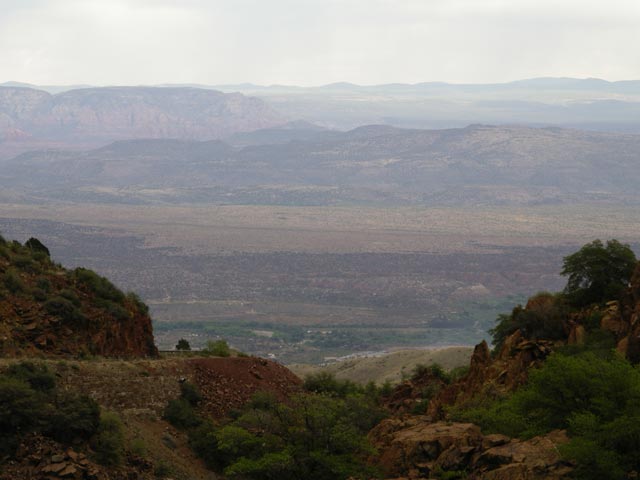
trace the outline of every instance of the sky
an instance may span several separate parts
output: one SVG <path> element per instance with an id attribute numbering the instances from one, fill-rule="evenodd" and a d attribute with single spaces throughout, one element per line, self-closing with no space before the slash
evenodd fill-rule
<path id="1" fill-rule="evenodd" d="M 0 0 L 0 82 L 12 80 L 44 85 L 127 85 L 175 83 L 197 83 L 215 85 L 239 83 L 304 85 L 309 86 L 345 81 L 361 84 L 410 83 L 441 81 L 456 83 L 493 83 L 543 76 L 588 78 L 594 77 L 612 80 L 640 79 L 640 0 L 223 0 Z"/>

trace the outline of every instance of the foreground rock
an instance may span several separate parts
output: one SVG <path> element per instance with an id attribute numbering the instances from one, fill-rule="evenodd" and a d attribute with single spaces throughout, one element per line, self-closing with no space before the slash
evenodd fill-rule
<path id="1" fill-rule="evenodd" d="M 443 422 L 429 423 L 428 417 L 415 416 L 402 419 L 393 418 L 382 422 L 370 432 L 369 438 L 380 454 L 373 462 L 380 467 L 387 477 L 414 479 L 438 478 L 444 471 L 464 471 L 470 479 L 511 480 L 563 479 L 568 477 L 572 470 L 571 465 L 560 459 L 557 446 L 569 441 L 564 431 L 557 431 L 525 441 L 510 438 L 503 435 L 483 435 L 476 425 L 468 423 L 447 423 Z"/>
<path id="2" fill-rule="evenodd" d="M 153 472 L 153 463 L 140 457 L 128 455 L 122 465 L 116 468 L 111 467 L 107 468 L 94 462 L 85 454 L 60 444 L 48 438 L 36 434 L 25 438 L 22 442 L 14 458 L 5 464 L 0 475 L 0 480 L 21 480 L 25 479 L 50 480 L 117 480 L 140 479 L 151 479 L 156 478 Z"/>

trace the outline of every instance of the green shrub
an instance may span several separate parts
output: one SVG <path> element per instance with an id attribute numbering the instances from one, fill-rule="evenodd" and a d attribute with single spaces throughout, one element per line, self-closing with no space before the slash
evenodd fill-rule
<path id="1" fill-rule="evenodd" d="M 121 464 L 123 459 L 125 442 L 124 439 L 123 427 L 120 418 L 114 412 L 103 412 L 100 418 L 99 425 L 96 434 L 92 443 L 94 448 L 96 461 L 102 465 L 109 466 L 116 466 Z"/>
<path id="2" fill-rule="evenodd" d="M 36 428 L 47 413 L 46 403 L 42 394 L 34 390 L 29 384 L 22 380 L 5 376 L 0 376 L 0 432 L 0 454 L 11 454 L 17 446 L 19 435 Z"/>
<path id="3" fill-rule="evenodd" d="M 583 351 L 566 355 L 555 353 L 551 355 L 540 369 L 532 371 L 528 384 L 506 399 L 462 412 L 453 412 L 454 418 L 479 424 L 485 433 L 498 432 L 512 436 L 529 437 L 545 433 L 553 429 L 567 429 L 572 441 L 560 450 L 568 458 L 577 462 L 577 478 L 592 479 L 624 478 L 624 473 L 640 470 L 640 371 L 624 359 L 613 353 L 605 355 L 601 352 Z"/>
<path id="4" fill-rule="evenodd" d="M 125 299 L 125 295 L 107 279 L 88 269 L 78 268 L 74 270 L 72 275 L 76 282 L 88 291 L 94 294 L 99 298 L 121 304 Z"/>
<path id="5" fill-rule="evenodd" d="M 63 442 L 70 442 L 77 438 L 88 439 L 97 432 L 100 422 L 100 407 L 94 400 L 87 396 L 62 393 L 56 398 L 54 411 L 49 419 L 49 423 L 48 434 L 57 440 Z"/>
<path id="6" fill-rule="evenodd" d="M 182 338 L 177 342 L 175 349 L 179 351 L 190 351 L 191 347 L 189 343 L 186 339 Z"/>
<path id="7" fill-rule="evenodd" d="M 44 266 L 48 264 L 50 259 L 49 258 L 44 252 L 33 252 L 32 255 L 33 260 L 40 264 L 40 265 Z"/>
<path id="8" fill-rule="evenodd" d="M 119 304 L 109 300 L 99 299 L 95 303 L 107 312 L 111 316 L 117 320 L 123 322 L 131 319 L 131 315 L 123 306 Z"/>
<path id="9" fill-rule="evenodd" d="M 203 350 L 203 354 L 221 357 L 229 357 L 231 353 L 229 346 L 225 340 L 218 340 L 216 341 L 208 341 L 205 348 Z"/>
<path id="10" fill-rule="evenodd" d="M 147 445 L 143 439 L 139 438 L 134 438 L 129 443 L 129 451 L 133 454 L 139 457 L 146 457 L 148 449 Z"/>
<path id="11" fill-rule="evenodd" d="M 353 394 L 361 391 L 361 386 L 349 380 L 341 380 L 336 378 L 335 375 L 329 372 L 317 372 L 319 373 L 307 375 L 304 380 L 303 387 L 306 391 L 319 394 L 326 394 L 343 398 L 350 394 Z"/>
<path id="12" fill-rule="evenodd" d="M 449 372 L 449 376 L 451 380 L 451 382 L 455 382 L 458 380 L 467 376 L 469 372 L 469 366 L 467 365 L 463 365 L 465 366 L 460 366 L 453 369 Z"/>
<path id="13" fill-rule="evenodd" d="M 450 383 L 450 377 L 441 365 L 437 363 L 432 363 L 431 365 L 427 365 L 419 364 L 415 366 L 412 372 L 411 379 L 415 381 L 426 375 L 428 375 L 440 380 L 446 383 Z"/>
<path id="14" fill-rule="evenodd" d="M 259 391 L 254 393 L 251 398 L 247 404 L 247 408 L 255 410 L 273 411 L 277 408 L 279 401 L 275 394 L 271 392 L 265 391 Z"/>
<path id="15" fill-rule="evenodd" d="M 547 292 L 542 292 L 529 299 L 529 308 L 524 308 L 519 305 L 515 307 L 510 315 L 504 314 L 499 315 L 496 321 L 497 325 L 490 331 L 496 351 L 500 349 L 505 339 L 516 331 L 520 331 L 525 338 L 532 339 L 561 339 L 565 337 L 565 324 L 568 314 L 568 309 L 563 298 Z"/>
<path id="16" fill-rule="evenodd" d="M 223 465 L 218 450 L 218 442 L 216 436 L 216 432 L 217 428 L 210 422 L 205 421 L 189 431 L 189 445 L 195 454 L 202 458 L 206 465 L 211 469 L 220 470 Z"/>
<path id="17" fill-rule="evenodd" d="M 56 296 L 47 301 L 44 305 L 45 310 L 49 313 L 53 315 L 59 316 L 62 318 L 67 318 L 71 316 L 76 309 L 72 302 L 65 298 L 64 297 Z"/>
<path id="18" fill-rule="evenodd" d="M 46 392 L 52 391 L 56 387 L 55 376 L 48 368 L 45 364 L 38 364 L 27 361 L 12 364 L 8 367 L 6 375 L 24 382 L 30 385 L 30 387 L 37 391 Z"/>
<path id="19" fill-rule="evenodd" d="M 40 271 L 40 266 L 34 260 L 32 256 L 28 255 L 17 254 L 13 256 L 12 261 L 13 265 L 22 271 L 34 273 Z"/>
<path id="20" fill-rule="evenodd" d="M 149 309 L 147 305 L 142 301 L 138 295 L 133 292 L 128 292 L 126 295 L 126 299 L 135 306 L 138 312 L 143 315 L 149 315 Z"/>
<path id="21" fill-rule="evenodd" d="M 31 293 L 34 299 L 35 300 L 39 302 L 43 302 L 47 300 L 48 298 L 48 294 L 43 290 L 38 288 L 34 288 Z"/>
<path id="22" fill-rule="evenodd" d="M 81 303 L 79 298 L 76 292 L 72 290 L 68 289 L 64 289 L 58 292 L 59 296 L 68 300 L 76 307 L 79 307 Z"/>
<path id="23" fill-rule="evenodd" d="M 165 460 L 161 460 L 154 466 L 154 476 L 159 479 L 163 479 L 168 477 L 172 475 L 174 471 L 171 465 L 164 461 Z"/>
<path id="24" fill-rule="evenodd" d="M 96 402 L 86 397 L 57 392 L 55 386 L 55 378 L 45 365 L 35 364 L 31 362 L 23 362 L 9 366 L 5 375 L 0 375 L 0 432 L 0 452 L 10 454 L 22 435 L 33 431 L 46 435 L 63 442 L 69 442 L 77 438 L 88 438 L 95 433 L 98 424 L 99 408 Z"/>
<path id="25" fill-rule="evenodd" d="M 48 293 L 51 291 L 51 283 L 49 279 L 45 277 L 38 277 L 36 281 L 36 287 Z"/>
<path id="26" fill-rule="evenodd" d="M 184 382 L 180 384 L 181 398 L 187 401 L 190 405 L 195 406 L 201 402 L 203 398 L 200 392 L 195 385 L 188 382 Z"/>
<path id="27" fill-rule="evenodd" d="M 223 470 L 227 477 L 264 480 L 276 478 L 288 479 L 311 478 L 320 480 L 375 477 L 375 473 L 365 465 L 364 458 L 373 452 L 366 439 L 366 434 L 384 415 L 376 403 L 363 394 L 350 394 L 343 398 L 328 395 L 304 394 L 291 398 L 291 405 L 278 402 L 273 395 L 264 392 L 256 394 L 238 414 L 235 420 L 219 428 L 206 422 L 189 432 L 190 444 L 194 450 L 209 466 Z"/>
<path id="28" fill-rule="evenodd" d="M 44 308 L 49 314 L 57 316 L 64 320 L 77 325 L 83 325 L 86 323 L 87 319 L 82 313 L 72 302 L 65 298 L 60 296 L 55 296 L 44 303 Z"/>
<path id="29" fill-rule="evenodd" d="M 8 269 L 2 276 L 2 283 L 9 292 L 13 294 L 17 294 L 23 292 L 26 288 L 20 276 L 16 271 L 12 269 Z"/>
<path id="30" fill-rule="evenodd" d="M 163 418 L 177 428 L 186 429 L 198 426 L 202 421 L 195 411 L 190 402 L 182 398 L 177 399 L 173 399 L 169 401 L 164 411 Z"/>

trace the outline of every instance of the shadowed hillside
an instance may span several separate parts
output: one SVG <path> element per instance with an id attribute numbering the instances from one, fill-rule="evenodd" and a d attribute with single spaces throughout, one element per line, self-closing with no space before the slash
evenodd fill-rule
<path id="1" fill-rule="evenodd" d="M 83 152 L 51 151 L 29 152 L 3 163 L 0 184 L 6 187 L 4 197 L 25 198 L 36 197 L 62 200 L 116 203 L 199 203 L 301 205 L 530 205 L 591 202 L 637 203 L 639 199 L 636 186 L 640 180 L 637 164 L 640 136 L 547 128 L 475 126 L 460 129 L 442 130 L 406 130 L 383 126 L 368 126 L 345 132 L 278 130 L 282 135 L 291 134 L 289 142 L 282 141 L 272 132 L 267 131 L 262 141 L 275 143 L 268 145 L 250 145 L 238 150 L 219 142 L 192 142 L 177 140 L 141 140 L 118 142 L 99 149 Z M 243 142 L 252 142 L 248 135 Z"/>
<path id="2" fill-rule="evenodd" d="M 87 269 L 66 270 L 50 259 L 48 249 L 33 237 L 23 245 L 17 242 L 7 242 L 0 236 L 0 356 L 11 356 L 43 354 L 50 356 L 85 356 L 96 355 L 125 357 L 157 355 L 147 306 L 133 293 L 125 294 L 106 279 Z"/>

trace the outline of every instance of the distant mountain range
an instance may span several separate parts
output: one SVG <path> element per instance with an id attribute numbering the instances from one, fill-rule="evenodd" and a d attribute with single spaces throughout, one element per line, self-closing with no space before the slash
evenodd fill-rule
<path id="1" fill-rule="evenodd" d="M 238 133 L 278 127 L 288 121 L 301 121 L 328 129 L 345 131 L 364 125 L 381 124 L 414 129 L 440 129 L 461 128 L 471 124 L 508 125 L 572 128 L 586 130 L 640 134 L 640 80 L 609 82 L 601 79 L 536 78 L 505 83 L 485 84 L 450 84 L 442 82 L 427 82 L 412 84 L 359 85 L 343 82 L 315 87 L 278 85 L 262 86 L 248 83 L 228 85 L 170 84 L 147 87 L 37 86 L 15 82 L 0 83 L 0 158 L 7 158 L 26 151 L 47 148 L 95 148 L 120 139 L 169 138 L 197 140 L 225 139 Z"/>
<path id="2" fill-rule="evenodd" d="M 329 128 L 348 129 L 365 124 L 385 124 L 409 128 L 454 128 L 476 123 L 504 125 L 517 124 L 532 126 L 555 126 L 605 131 L 640 133 L 640 80 L 613 82 L 598 79 L 536 78 L 500 84 L 451 84 L 440 82 L 430 82 L 414 84 L 393 84 L 362 86 L 344 82 L 317 87 L 302 87 L 278 85 L 262 86 L 247 84 L 215 86 L 218 90 L 256 96 L 266 101 L 280 112 L 292 118 L 303 119 Z"/>
<path id="3" fill-rule="evenodd" d="M 189 88 L 115 87 L 74 89 L 53 95 L 45 91 L 19 86 L 0 86 L 0 155 L 3 148 L 14 148 L 22 151 L 40 146 L 101 146 L 118 139 L 153 138 L 170 138 L 208 140 L 226 137 L 236 133 L 271 127 L 284 124 L 287 120 L 261 100 L 238 93 L 227 94 L 212 90 Z"/>
<path id="4" fill-rule="evenodd" d="M 303 87 L 292 85 L 261 85 L 250 83 L 211 85 L 195 83 L 179 84 L 167 84 L 153 85 L 157 87 L 213 89 L 240 91 L 279 90 L 316 90 L 353 91 L 428 90 L 435 89 L 470 90 L 483 90 L 537 88 L 559 90 L 586 90 L 608 92 L 640 94 L 640 80 L 612 81 L 596 78 L 546 77 L 533 78 L 501 83 L 490 83 L 480 84 L 468 83 L 464 84 L 440 82 L 399 83 L 368 85 L 360 85 L 348 82 L 339 82 L 311 87 Z M 11 81 L 0 83 L 0 87 L 17 87 L 39 89 L 54 94 L 71 90 L 91 88 L 104 88 L 90 85 L 38 85 L 22 82 Z"/>
<path id="5" fill-rule="evenodd" d="M 26 198 L 138 203 L 181 202 L 319 205 L 336 204 L 421 205 L 452 205 L 467 204 L 510 205 L 596 201 L 640 203 L 640 135 L 593 132 L 554 128 L 505 127 L 476 125 L 460 129 L 431 130 L 403 129 L 386 126 L 365 126 L 346 132 L 324 131 L 312 125 L 295 124 L 230 137 L 230 143 L 151 139 L 117 142 L 102 148 L 85 152 L 45 151 L 26 153 L 0 164 L 0 184 L 4 201 L 16 195 Z"/>

